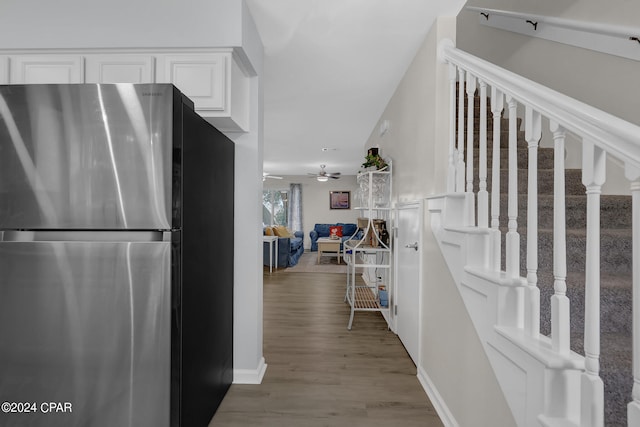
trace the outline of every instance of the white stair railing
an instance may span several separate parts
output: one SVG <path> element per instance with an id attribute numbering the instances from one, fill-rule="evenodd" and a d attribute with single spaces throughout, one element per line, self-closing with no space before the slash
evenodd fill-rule
<path id="1" fill-rule="evenodd" d="M 569 353 L 570 338 L 569 323 L 569 301 L 566 295 L 567 288 L 566 283 L 567 268 L 566 261 L 566 227 L 565 204 L 565 177 L 564 156 L 566 131 L 553 121 L 550 128 L 553 133 L 554 141 L 554 247 L 553 259 L 554 293 L 551 302 L 552 342 L 554 351 L 564 355 Z"/>
<path id="2" fill-rule="evenodd" d="M 487 86 L 485 82 L 481 80 L 479 82 L 480 92 L 479 143 L 479 180 L 478 203 L 478 227 L 485 228 L 489 227 L 489 219 L 487 181 Z"/>
<path id="3" fill-rule="evenodd" d="M 466 79 L 467 109 L 467 152 L 466 175 L 465 208 L 465 224 L 470 226 L 475 224 L 475 218 L 474 187 L 473 183 L 474 177 L 474 116 L 475 104 L 474 99 L 476 87 L 476 78 L 470 73 L 466 73 Z"/>
<path id="4" fill-rule="evenodd" d="M 517 230 L 518 225 L 517 221 L 518 215 L 518 177 L 517 154 L 517 103 L 514 97 L 505 91 L 509 113 L 508 159 L 508 231 L 506 235 L 506 272 L 509 277 L 514 278 L 520 276 L 520 236 Z"/>
<path id="5" fill-rule="evenodd" d="M 464 132 L 458 132 L 458 148 L 456 168 L 456 192 L 465 192 L 464 148 Z M 464 110 L 465 100 L 464 91 L 465 73 L 462 68 L 458 68 L 458 72 L 459 76 L 458 80 L 459 84 L 458 91 L 458 128 L 464 129 Z"/>
<path id="6" fill-rule="evenodd" d="M 492 255 L 493 261 L 493 269 L 497 271 L 501 270 L 501 246 L 502 248 L 501 234 L 499 229 L 500 207 L 500 173 L 501 151 L 500 138 L 501 140 L 501 119 L 504 106 L 504 97 L 501 91 L 494 87 L 491 87 L 491 108 L 493 120 L 492 170 L 491 207 L 491 220 L 493 251 Z"/>
<path id="7" fill-rule="evenodd" d="M 600 332 L 600 198 L 601 188 L 605 180 L 605 166 L 606 154 L 602 149 L 587 141 L 583 141 L 583 176 L 582 181 L 586 188 L 587 200 L 587 228 L 585 278 L 585 328 L 584 335 L 585 369 L 581 379 L 581 419 L 588 425 L 604 425 L 604 409 L 597 403 L 604 397 L 603 383 L 599 376 Z"/>
<path id="8" fill-rule="evenodd" d="M 454 137 L 450 136 L 449 183 L 455 183 L 455 192 L 465 192 L 465 226 L 475 226 L 475 198 L 473 181 L 474 119 L 474 95 L 478 85 L 480 89 L 480 134 L 479 155 L 478 228 L 492 228 L 492 252 L 485 266 L 487 270 L 500 271 L 502 254 L 500 224 L 500 121 L 505 99 L 508 109 L 508 230 L 505 237 L 505 268 L 507 278 L 519 278 L 521 274 L 518 222 L 517 106 L 525 109 L 524 125 L 529 157 L 527 233 L 527 284 L 524 297 L 524 309 L 517 323 L 531 339 L 538 339 L 540 320 L 539 289 L 537 285 L 538 255 L 538 233 L 537 154 L 542 118 L 548 119 L 554 142 L 554 199 L 553 260 L 554 294 L 551 298 L 551 350 L 561 358 L 570 355 L 570 322 L 566 280 L 567 275 L 564 153 L 566 132 L 570 132 L 581 140 L 583 148 L 583 182 L 587 189 L 587 243 L 585 273 L 585 324 L 584 341 L 585 367 L 579 389 L 580 409 L 577 414 L 559 408 L 556 401 L 545 407 L 549 411 L 540 417 L 580 419 L 580 426 L 604 426 L 603 384 L 599 374 L 600 340 L 600 227 L 599 223 L 600 191 L 605 179 L 604 161 L 608 155 L 621 161 L 631 182 L 633 226 L 633 390 L 628 407 L 628 426 L 640 425 L 640 133 L 639 127 L 503 69 L 458 49 L 448 40 L 439 49 L 441 59 L 449 65 L 451 106 L 456 104 L 455 78 L 458 78 L 457 152 L 454 147 Z M 493 151 L 491 159 L 492 179 L 490 197 L 487 191 L 486 90 L 491 92 L 491 110 L 493 118 Z M 464 163 L 465 93 L 467 97 L 467 164 Z M 454 107 L 449 118 L 456 116 Z M 489 196 L 491 209 L 489 222 Z M 550 398 L 562 397 L 560 393 Z"/>

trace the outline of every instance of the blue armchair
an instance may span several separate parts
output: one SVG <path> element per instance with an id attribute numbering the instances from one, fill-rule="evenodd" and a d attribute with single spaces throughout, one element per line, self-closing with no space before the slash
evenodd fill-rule
<path id="1" fill-rule="evenodd" d="M 340 249 L 341 251 L 343 248 L 342 242 L 348 239 L 357 231 L 358 231 L 357 239 L 361 238 L 362 234 L 362 231 L 358 229 L 356 224 L 352 223 L 338 223 L 334 224 L 315 224 L 314 229 L 310 232 L 311 246 L 310 251 L 317 251 L 317 242 L 318 238 L 323 237 L 329 237 L 329 231 L 330 227 L 335 226 L 342 226 L 342 235 Z"/>

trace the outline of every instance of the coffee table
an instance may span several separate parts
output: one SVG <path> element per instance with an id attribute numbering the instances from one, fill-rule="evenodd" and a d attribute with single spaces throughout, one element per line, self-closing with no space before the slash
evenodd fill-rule
<path id="1" fill-rule="evenodd" d="M 317 263 L 320 263 L 321 256 L 337 256 L 338 265 L 340 262 L 340 247 L 341 239 L 322 238 L 318 238 L 317 242 L 318 248 L 318 258 Z"/>

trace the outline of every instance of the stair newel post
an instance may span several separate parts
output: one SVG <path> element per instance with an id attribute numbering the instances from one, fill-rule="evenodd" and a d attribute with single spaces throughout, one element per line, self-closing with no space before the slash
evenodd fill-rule
<path id="1" fill-rule="evenodd" d="M 550 129 L 553 134 L 554 144 L 554 204 L 553 213 L 554 217 L 553 240 L 553 258 L 554 294 L 551 298 L 551 335 L 553 349 L 562 354 L 569 354 L 569 328 L 570 324 L 569 313 L 569 301 L 566 295 L 566 231 L 565 208 L 565 138 L 566 134 L 565 129 L 554 122 L 550 122 Z"/>
<path id="2" fill-rule="evenodd" d="M 507 95 L 506 99 L 509 112 L 509 141 L 508 148 L 509 152 L 508 163 L 508 231 L 506 235 L 506 272 L 509 277 L 516 278 L 520 276 L 520 237 L 517 231 L 518 193 L 517 141 L 517 102 L 511 95 Z"/>
<path id="3" fill-rule="evenodd" d="M 585 318 L 584 335 L 585 369 L 581 379 L 581 424 L 592 426 L 604 426 L 604 390 L 603 383 L 599 375 L 600 339 L 600 202 L 601 188 L 605 180 L 605 172 L 606 152 L 589 141 L 583 141 L 583 168 L 582 181 L 586 188 L 587 200 L 587 216 L 585 274 Z"/>
<path id="4" fill-rule="evenodd" d="M 474 159 L 474 114 L 475 104 L 474 99 L 476 88 L 476 78 L 471 73 L 467 72 L 466 90 L 467 96 L 467 162 L 466 166 L 467 168 L 465 200 L 466 218 L 466 225 L 472 226 L 475 225 L 475 206 L 474 187 L 473 183 L 474 177 L 473 167 Z"/>
<path id="5" fill-rule="evenodd" d="M 493 266 L 495 271 L 501 271 L 501 234 L 499 230 L 500 202 L 500 155 L 501 145 L 500 141 L 501 127 L 501 118 L 504 105 L 504 97 L 502 92 L 494 87 L 491 88 L 491 109 L 493 118 L 492 173 L 491 202 L 491 224 L 493 239 Z"/>
<path id="6" fill-rule="evenodd" d="M 541 135 L 541 114 L 527 105 L 525 112 L 525 138 L 528 144 L 528 194 L 527 221 L 527 255 L 526 262 L 528 286 L 525 299 L 525 330 L 533 337 L 537 338 L 539 334 L 540 316 L 540 291 L 537 285 L 538 281 L 537 275 L 538 263 L 538 176 L 537 172 L 538 162 L 538 146 Z"/>
<path id="7" fill-rule="evenodd" d="M 447 185 L 447 191 L 451 193 L 455 192 L 456 174 L 456 161 L 455 138 L 456 114 L 456 81 L 457 73 L 456 66 L 450 62 L 448 65 L 449 76 L 450 96 L 449 127 L 449 159 Z"/>
<path id="8" fill-rule="evenodd" d="M 478 226 L 484 228 L 489 228 L 489 208 L 487 186 L 487 98 L 487 84 L 483 81 L 479 79 L 480 97 L 479 140 L 479 181 L 478 204 Z"/>
<path id="9" fill-rule="evenodd" d="M 632 400 L 627 407 L 628 426 L 640 425 L 640 266 L 638 261 L 640 258 L 640 169 L 627 166 L 626 171 L 627 178 L 632 180 L 631 188 L 632 202 L 632 251 L 633 267 L 632 265 L 633 297 L 632 313 L 633 319 L 633 379 Z"/>
<path id="10" fill-rule="evenodd" d="M 456 192 L 464 192 L 465 184 L 464 145 L 464 132 L 465 128 L 464 115 L 465 94 L 464 90 L 465 82 L 465 70 L 458 68 L 458 116 L 457 124 L 458 146 L 457 159 L 456 182 Z"/>

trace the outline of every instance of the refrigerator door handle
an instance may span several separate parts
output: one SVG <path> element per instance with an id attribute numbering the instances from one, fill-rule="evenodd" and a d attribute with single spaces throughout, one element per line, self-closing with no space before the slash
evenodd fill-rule
<path id="1" fill-rule="evenodd" d="M 156 231 L 152 230 L 138 231 L 109 231 L 75 230 L 71 231 L 65 230 L 5 230 L 0 232 L 0 241 L 26 242 L 33 241 L 85 241 L 89 242 L 93 241 L 98 242 L 171 242 L 171 231 Z"/>

